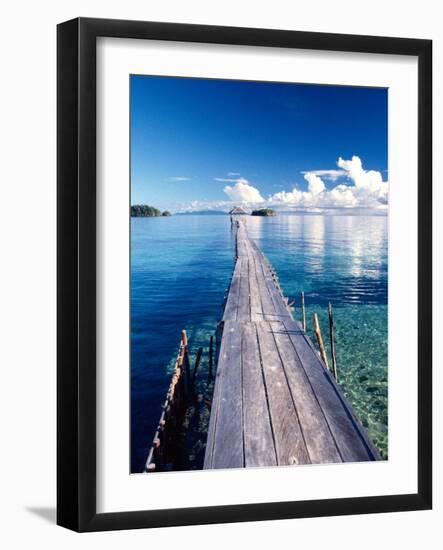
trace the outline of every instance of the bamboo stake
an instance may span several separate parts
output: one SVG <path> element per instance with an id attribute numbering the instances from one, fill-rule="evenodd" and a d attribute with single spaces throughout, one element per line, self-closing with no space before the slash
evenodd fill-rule
<path id="1" fill-rule="evenodd" d="M 306 332 L 306 318 L 305 305 L 304 292 L 301 292 L 301 301 L 302 315 L 303 327 L 303 331 Z"/>
<path id="2" fill-rule="evenodd" d="M 329 370 L 329 366 L 327 357 L 322 337 L 319 323 L 317 314 L 315 313 L 314 312 L 313 316 L 315 331 L 315 332 L 320 350 L 321 357 L 327 369 Z"/>
<path id="3" fill-rule="evenodd" d="M 336 359 L 335 349 L 334 334 L 334 327 L 332 309 L 332 305 L 329 301 L 328 308 L 329 321 L 330 339 L 330 345 L 332 361 L 334 379 L 338 382 L 337 368 Z"/>

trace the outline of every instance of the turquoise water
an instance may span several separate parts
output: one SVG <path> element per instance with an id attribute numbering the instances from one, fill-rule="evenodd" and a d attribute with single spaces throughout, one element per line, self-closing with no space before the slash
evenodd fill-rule
<path id="1" fill-rule="evenodd" d="M 247 217 L 248 230 L 276 269 L 285 295 L 296 301 L 295 317 L 300 319 L 299 294 L 304 290 L 307 311 L 308 331 L 312 337 L 312 312 L 318 312 L 324 339 L 328 341 L 327 303 L 331 300 L 334 310 L 338 373 L 341 386 L 383 457 L 387 457 L 388 448 L 387 425 L 387 218 L 382 216 L 280 215 L 274 218 Z M 196 215 L 165 218 L 132 218 L 131 261 L 131 472 L 141 472 L 160 415 L 182 329 L 186 328 L 193 353 L 200 346 L 207 348 L 209 338 L 222 315 L 224 293 L 229 284 L 234 261 L 234 242 L 228 216 L 200 216 Z M 199 467 L 204 450 L 203 441 L 198 441 L 188 467 Z M 212 389 L 206 385 L 206 364 L 202 361 L 199 388 L 204 393 Z M 203 432 L 207 417 L 203 415 L 201 426 Z"/>

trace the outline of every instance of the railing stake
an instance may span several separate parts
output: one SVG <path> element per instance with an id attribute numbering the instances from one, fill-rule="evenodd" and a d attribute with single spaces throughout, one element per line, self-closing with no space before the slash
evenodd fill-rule
<path id="1" fill-rule="evenodd" d="M 188 342 L 186 330 L 182 330 L 182 341 L 184 350 L 183 353 L 184 357 L 185 375 L 185 385 L 186 389 L 185 392 L 188 400 L 190 396 L 191 384 L 190 361 L 188 347 Z"/>
<path id="2" fill-rule="evenodd" d="M 306 332 L 306 320 L 305 303 L 304 292 L 301 292 L 301 299 L 302 317 L 303 327 L 303 331 Z"/>
<path id="3" fill-rule="evenodd" d="M 321 357 L 327 369 L 329 370 L 329 365 L 324 345 L 322 337 L 319 323 L 317 314 L 315 313 L 314 312 L 313 316 L 315 331 L 315 332 L 320 350 Z"/>
<path id="4" fill-rule="evenodd" d="M 334 327 L 332 309 L 332 305 L 329 301 L 328 308 L 329 321 L 330 341 L 330 345 L 332 361 L 333 370 L 334 378 L 338 383 L 337 367 L 335 350 L 334 333 Z"/>

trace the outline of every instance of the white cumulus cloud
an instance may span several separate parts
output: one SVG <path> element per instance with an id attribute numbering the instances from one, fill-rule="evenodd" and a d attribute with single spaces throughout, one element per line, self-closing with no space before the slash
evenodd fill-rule
<path id="1" fill-rule="evenodd" d="M 298 208 L 350 208 L 355 207 L 385 209 L 388 201 L 388 182 L 383 180 L 381 173 L 377 171 L 364 169 L 361 159 L 357 156 L 353 156 L 349 161 L 339 157 L 337 164 L 339 170 L 315 170 L 303 173 L 308 185 L 307 191 L 302 191 L 296 188 L 289 192 L 283 191 L 270 196 L 267 202 L 272 205 Z M 325 179 L 335 180 L 341 177 L 346 179 L 346 183 L 341 183 L 328 190 L 321 176 Z"/>
<path id="2" fill-rule="evenodd" d="M 308 190 L 313 196 L 318 195 L 324 191 L 325 189 L 325 185 L 319 176 L 313 173 L 312 173 L 307 172 L 304 177 L 306 181 L 307 179 L 308 185 Z"/>
<path id="3" fill-rule="evenodd" d="M 363 190 L 369 193 L 375 194 L 377 196 L 385 196 L 388 191 L 388 183 L 383 181 L 381 173 L 378 171 L 370 170 L 366 171 L 363 168 L 361 159 L 357 156 L 353 156 L 351 160 L 345 160 L 340 157 L 337 162 L 337 165 L 344 170 L 353 181 L 356 188 Z"/>
<path id="4" fill-rule="evenodd" d="M 329 169 L 325 170 L 312 170 L 308 172 L 302 172 L 302 174 L 313 174 L 321 177 L 325 179 L 334 181 L 338 179 L 340 177 L 346 174 L 347 173 L 343 170 L 332 169 Z"/>
<path id="5" fill-rule="evenodd" d="M 252 204 L 263 203 L 265 200 L 261 195 L 257 188 L 249 184 L 248 180 L 244 178 L 239 178 L 235 180 L 231 180 L 229 179 L 223 180 L 219 178 L 218 181 L 231 181 L 236 183 L 232 186 L 225 186 L 224 191 L 232 201 L 236 202 Z"/>
<path id="6" fill-rule="evenodd" d="M 348 160 L 339 157 L 335 168 L 323 170 L 313 170 L 302 172 L 303 176 L 307 183 L 307 187 L 305 191 L 294 185 L 291 191 L 281 190 L 264 198 L 258 188 L 251 184 L 248 180 L 233 173 L 228 173 L 226 177 L 213 178 L 217 181 L 231 184 L 225 186 L 223 190 L 227 196 L 227 200 L 210 201 L 195 201 L 191 203 L 180 205 L 180 210 L 217 209 L 227 211 L 236 205 L 241 204 L 248 210 L 258 207 L 268 206 L 283 210 L 296 210 L 319 211 L 331 209 L 345 209 L 360 208 L 364 210 L 375 209 L 381 213 L 386 212 L 388 201 L 388 182 L 383 180 L 381 172 L 373 170 L 366 170 L 363 166 L 362 160 L 357 155 Z M 275 183 L 272 187 L 280 187 Z"/>

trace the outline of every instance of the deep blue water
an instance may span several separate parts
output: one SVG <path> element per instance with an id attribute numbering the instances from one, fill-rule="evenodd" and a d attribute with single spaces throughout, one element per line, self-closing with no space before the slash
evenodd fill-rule
<path id="1" fill-rule="evenodd" d="M 311 316 L 314 311 L 318 313 L 324 337 L 327 341 L 327 305 L 330 300 L 334 308 L 337 360 L 340 383 L 359 417 L 383 455 L 387 455 L 387 218 L 383 216 L 317 215 L 280 215 L 274 218 L 247 217 L 249 232 L 277 270 L 284 293 L 296 301 L 295 317 L 300 318 L 299 295 L 304 290 L 307 309 L 308 331 L 312 334 Z M 192 350 L 207 346 L 209 335 L 213 333 L 221 316 L 225 291 L 229 284 L 234 261 L 234 241 L 228 216 L 200 216 L 196 215 L 131 219 L 131 472 L 141 472 L 160 415 L 182 329 L 187 330 Z"/>

